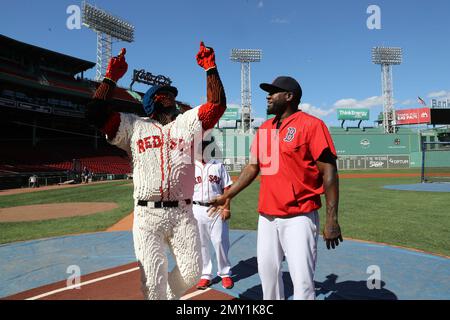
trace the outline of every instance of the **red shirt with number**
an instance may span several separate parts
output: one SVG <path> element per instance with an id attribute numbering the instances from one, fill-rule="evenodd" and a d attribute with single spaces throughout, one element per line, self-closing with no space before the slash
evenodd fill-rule
<path id="1" fill-rule="evenodd" d="M 253 141 L 251 148 L 252 156 L 258 159 L 261 175 L 261 182 L 258 209 L 259 213 L 275 216 L 291 216 L 308 213 L 321 207 L 321 201 L 320 196 L 324 191 L 322 176 L 319 171 L 316 162 L 324 150 L 328 148 L 336 158 L 336 151 L 330 133 L 322 120 L 303 112 L 299 111 L 284 119 L 279 129 L 277 129 L 277 122 L 275 118 L 267 120 L 259 129 Z"/>

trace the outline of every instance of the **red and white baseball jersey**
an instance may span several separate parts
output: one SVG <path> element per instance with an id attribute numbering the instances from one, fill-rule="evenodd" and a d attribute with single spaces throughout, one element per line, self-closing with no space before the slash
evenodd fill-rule
<path id="1" fill-rule="evenodd" d="M 317 167 L 316 162 L 324 150 L 328 148 L 336 158 L 336 151 L 330 133 L 322 120 L 303 112 L 299 111 L 284 120 L 277 131 L 275 118 L 270 119 L 261 125 L 252 143 L 251 152 L 253 157 L 257 157 L 261 171 L 261 182 L 258 211 L 267 215 L 282 216 L 296 215 L 304 213 L 308 213 L 321 207 L 320 195 L 324 192 L 322 177 Z"/>
<path id="2" fill-rule="evenodd" d="M 136 115 L 127 113 L 120 113 L 120 123 L 117 133 L 113 139 L 107 141 L 128 152 L 132 158 L 134 191 L 133 197 L 140 200 L 157 201 L 180 200 L 192 198 L 194 183 L 194 161 L 192 154 L 194 138 L 201 142 L 202 132 L 202 114 L 206 114 L 205 109 L 218 108 L 211 104 L 206 104 L 181 114 L 172 122 L 164 126 L 152 119 L 142 118 Z"/>
<path id="3" fill-rule="evenodd" d="M 205 164 L 199 161 L 195 161 L 195 183 L 194 190 L 193 201 L 205 202 L 205 203 L 209 202 L 215 198 L 223 193 L 225 188 L 229 187 L 233 183 L 227 171 L 222 163 L 217 160 L 213 159 Z"/>

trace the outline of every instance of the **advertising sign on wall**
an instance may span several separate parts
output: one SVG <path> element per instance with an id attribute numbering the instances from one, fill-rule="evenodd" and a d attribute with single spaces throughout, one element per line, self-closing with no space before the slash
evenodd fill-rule
<path id="1" fill-rule="evenodd" d="M 419 108 L 415 109 L 409 109 L 399 110 L 395 111 L 396 126 L 397 125 L 423 124 L 424 124 L 432 122 L 431 121 L 430 108 Z"/>
<path id="2" fill-rule="evenodd" d="M 369 109 L 337 109 L 338 119 L 339 120 L 369 120 Z"/>
<path id="3" fill-rule="evenodd" d="M 226 109 L 222 117 L 221 116 L 221 120 L 238 120 L 240 119 L 240 115 L 239 108 L 232 108 L 230 107 Z"/>

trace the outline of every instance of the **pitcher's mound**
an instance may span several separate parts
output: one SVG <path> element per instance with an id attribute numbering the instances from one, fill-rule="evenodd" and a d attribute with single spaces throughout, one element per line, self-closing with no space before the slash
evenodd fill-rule
<path id="1" fill-rule="evenodd" d="M 118 208 L 117 203 L 101 202 L 78 202 L 76 203 L 43 204 L 13 207 L 7 208 L 0 208 L 0 222 L 17 222 L 30 221 L 45 220 L 78 216 L 84 216 L 93 214 Z"/>

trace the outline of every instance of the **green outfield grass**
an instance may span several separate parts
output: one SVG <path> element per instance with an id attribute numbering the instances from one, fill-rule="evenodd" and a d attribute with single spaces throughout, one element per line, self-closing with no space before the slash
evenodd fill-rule
<path id="1" fill-rule="evenodd" d="M 417 178 L 398 178 L 340 179 L 340 204 L 339 217 L 344 237 L 380 242 L 409 247 L 450 256 L 450 194 L 443 193 L 399 191 L 383 189 L 382 186 L 389 184 L 418 183 Z M 93 185 L 84 185 L 80 187 L 7 196 L 0 196 L 0 207 L 48 203 L 87 201 L 99 201 L 116 202 L 120 207 L 110 211 L 88 216 L 33 222 L 11 223 L 0 223 L 0 243 L 4 243 L 70 234 L 99 231 L 104 230 L 118 221 L 132 211 L 132 188 L 127 181 Z M 232 201 L 232 217 L 229 225 L 233 229 L 256 230 L 258 215 L 256 211 L 260 183 L 256 181 Z M 324 223 L 324 210 L 320 210 L 321 223 Z M 390 173 L 402 173 L 402 169 Z"/>
<path id="2" fill-rule="evenodd" d="M 392 174 L 421 174 L 421 168 L 407 168 L 403 169 L 373 169 L 351 170 L 339 170 L 339 174 Z M 240 173 L 233 172 L 229 174 L 232 176 L 239 176 Z M 419 180 L 416 182 L 420 182 L 420 178 Z"/>
<path id="3" fill-rule="evenodd" d="M 5 243 L 71 234 L 101 231 L 106 229 L 117 222 L 128 214 L 133 210 L 132 191 L 132 186 L 129 185 L 131 181 L 120 181 L 103 184 L 81 185 L 78 187 L 26 193 L 7 196 L 0 196 L 0 208 L 27 205 L 52 203 L 75 202 L 114 202 L 118 204 L 118 208 L 105 212 L 101 212 L 90 216 L 76 217 L 28 222 L 0 223 L 0 243 Z"/>
<path id="4" fill-rule="evenodd" d="M 372 178 L 368 179 L 340 179 L 340 196 L 339 219 L 344 237 L 387 243 L 450 256 L 450 195 L 446 193 L 400 191 L 383 189 L 382 186 L 392 184 L 399 184 L 418 183 L 417 178 Z M 256 230 L 258 216 L 256 211 L 259 182 L 256 181 L 234 199 L 232 205 L 232 217 L 229 224 L 232 229 L 249 229 Z M 325 221 L 324 207 L 320 210 L 321 224 L 321 230 Z"/>

